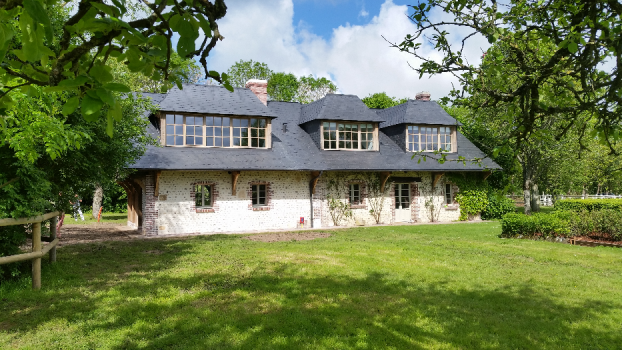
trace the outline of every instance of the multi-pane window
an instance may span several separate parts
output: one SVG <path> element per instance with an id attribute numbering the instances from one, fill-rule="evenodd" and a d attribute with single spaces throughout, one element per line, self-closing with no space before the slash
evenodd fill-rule
<path id="1" fill-rule="evenodd" d="M 268 145 L 269 128 L 267 119 L 263 118 L 239 118 L 204 116 L 166 115 L 166 123 L 165 134 L 166 145 L 173 146 L 185 146 L 228 147 L 243 147 L 266 148 Z"/>
<path id="2" fill-rule="evenodd" d="M 200 146 L 203 145 L 203 129 L 204 117 L 186 117 L 186 145 L 196 145 Z"/>
<path id="3" fill-rule="evenodd" d="M 252 205 L 255 206 L 265 206 L 266 204 L 266 185 L 264 184 L 256 184 L 251 186 L 251 191 Z"/>
<path id="4" fill-rule="evenodd" d="M 450 127 L 435 127 L 425 126 L 409 125 L 407 128 L 407 149 L 412 152 L 427 151 L 433 151 L 452 152 L 452 131 Z"/>
<path id="5" fill-rule="evenodd" d="M 178 115 L 166 115 L 166 141 L 167 145 L 184 145 L 183 135 L 184 133 L 183 128 L 184 120 L 184 116 Z"/>
<path id="6" fill-rule="evenodd" d="M 451 185 L 452 184 L 446 184 L 445 193 L 445 202 L 447 205 L 451 205 L 452 203 Z"/>
<path id="7" fill-rule="evenodd" d="M 212 189 L 212 185 L 195 185 L 195 205 L 197 208 L 201 207 L 206 208 L 211 208 L 213 205 Z"/>
<path id="8" fill-rule="evenodd" d="M 406 209 L 410 207 L 410 185 L 406 183 L 402 184 L 395 184 L 395 193 L 394 191 L 396 209 Z"/>
<path id="9" fill-rule="evenodd" d="M 440 145 L 440 149 L 446 152 L 451 152 L 451 143 L 452 145 L 451 136 L 451 129 L 448 127 L 440 127 L 439 129 Z"/>
<path id="10" fill-rule="evenodd" d="M 322 126 L 323 128 L 323 149 L 339 149 L 362 150 L 374 150 L 374 139 L 375 125 L 368 123 L 350 123 L 324 122 Z"/>
<path id="11" fill-rule="evenodd" d="M 223 147 L 230 147 L 231 143 L 231 138 L 230 134 L 231 128 L 230 124 L 231 122 L 230 118 L 226 117 L 205 117 L 206 127 L 206 146 Z"/>
<path id="12" fill-rule="evenodd" d="M 360 205 L 361 203 L 360 188 L 360 184 L 350 184 L 349 187 L 349 201 L 351 205 Z"/>

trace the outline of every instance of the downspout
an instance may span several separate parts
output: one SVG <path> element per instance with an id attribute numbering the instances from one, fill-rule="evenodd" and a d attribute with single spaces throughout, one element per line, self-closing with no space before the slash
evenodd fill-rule
<path id="1" fill-rule="evenodd" d="M 317 176 L 312 178 L 309 185 L 310 195 L 310 227 L 314 229 L 314 208 L 313 204 L 315 184 L 316 184 L 318 180 L 321 176 L 323 172 L 321 170 Z"/>

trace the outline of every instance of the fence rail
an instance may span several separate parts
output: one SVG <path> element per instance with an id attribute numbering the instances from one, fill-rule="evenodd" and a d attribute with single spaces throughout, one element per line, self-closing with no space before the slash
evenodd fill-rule
<path id="1" fill-rule="evenodd" d="M 57 217 L 62 214 L 57 211 L 36 217 L 13 219 L 0 219 L 0 226 L 8 226 L 32 223 L 32 252 L 4 257 L 0 257 L 0 265 L 28 260 L 32 260 L 32 288 L 36 290 L 41 289 L 41 260 L 43 256 L 49 252 L 50 263 L 56 262 L 56 247 L 59 241 L 56 235 L 56 229 Z M 51 242 L 42 247 L 41 228 L 41 223 L 47 220 L 51 220 L 50 225 L 50 236 Z"/>

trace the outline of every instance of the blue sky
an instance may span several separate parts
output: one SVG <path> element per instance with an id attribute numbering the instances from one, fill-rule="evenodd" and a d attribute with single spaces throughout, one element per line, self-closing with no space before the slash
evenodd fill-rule
<path id="1" fill-rule="evenodd" d="M 266 63 L 273 71 L 330 78 L 337 86 L 340 93 L 352 94 L 364 97 L 377 92 L 385 92 L 391 96 L 413 98 L 419 91 L 430 91 L 433 100 L 446 96 L 457 81 L 450 75 L 419 78 L 409 65 L 417 66 L 421 63 L 415 58 L 392 47 L 383 37 L 395 43 L 401 42 L 407 34 L 415 33 L 416 27 L 407 17 L 408 10 L 407 3 L 417 4 L 417 0 L 385 0 L 381 1 L 359 0 L 227 0 L 227 14 L 219 23 L 220 32 L 226 39 L 219 42 L 210 54 L 209 69 L 225 71 L 238 60 L 252 60 Z M 488 44 L 484 39 L 481 44 L 476 43 L 465 49 L 476 62 Z M 441 56 L 430 47 L 424 47 L 423 54 L 437 61 Z M 444 14 L 439 12 L 432 15 L 440 19 Z"/>
<path id="2" fill-rule="evenodd" d="M 294 23 L 298 24 L 302 21 L 311 31 L 327 40 L 331 37 L 334 28 L 348 24 L 355 25 L 363 25 L 368 23 L 373 17 L 378 15 L 383 1 L 342 0 L 294 0 Z M 413 2 L 392 1 L 396 5 L 407 5 Z"/>

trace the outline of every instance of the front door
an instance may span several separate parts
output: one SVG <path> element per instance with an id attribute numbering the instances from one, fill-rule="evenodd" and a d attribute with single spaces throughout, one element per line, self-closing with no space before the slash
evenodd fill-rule
<path id="1" fill-rule="evenodd" d="M 407 222 L 411 221 L 410 196 L 410 184 L 405 183 L 403 184 L 395 184 L 395 222 Z"/>

